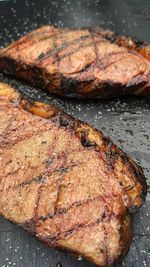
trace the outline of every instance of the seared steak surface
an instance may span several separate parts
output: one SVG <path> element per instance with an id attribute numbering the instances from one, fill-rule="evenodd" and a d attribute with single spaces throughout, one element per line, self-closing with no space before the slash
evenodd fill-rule
<path id="1" fill-rule="evenodd" d="M 82 256 L 99 266 L 110 266 L 121 258 L 125 256 L 129 248 L 133 235 L 132 230 L 131 213 L 137 211 L 143 203 L 145 198 L 147 189 L 146 182 L 142 169 L 114 144 L 99 131 L 84 123 L 66 114 L 62 111 L 55 107 L 41 103 L 30 101 L 26 99 L 16 91 L 7 85 L 0 83 L 0 214 L 9 220 L 19 225 L 41 240 L 49 246 L 61 248 Z"/>
<path id="2" fill-rule="evenodd" d="M 48 90 L 50 92 L 62 96 L 82 98 L 102 98 L 117 97 L 120 95 L 137 95 L 150 96 L 150 46 L 137 42 L 129 37 L 122 36 L 101 28 L 79 29 L 70 30 L 66 28 L 62 29 L 51 26 L 43 26 L 16 41 L 6 48 L 0 50 L 0 71 L 20 78 L 29 82 L 29 83 Z"/>

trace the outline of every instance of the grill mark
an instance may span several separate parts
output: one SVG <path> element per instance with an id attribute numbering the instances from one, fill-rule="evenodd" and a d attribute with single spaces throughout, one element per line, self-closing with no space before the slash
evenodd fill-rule
<path id="1" fill-rule="evenodd" d="M 59 70 L 59 60 L 60 62 L 59 56 L 57 51 L 55 52 L 56 58 L 56 62 L 59 76 L 60 80 L 61 83 L 62 77 L 61 72 Z M 56 42 L 59 37 L 56 35 L 54 41 L 53 39 L 53 44 L 56 51 L 57 49 L 57 47 Z M 61 84 L 60 87 L 61 89 Z"/>
<path id="2" fill-rule="evenodd" d="M 104 64 L 101 62 L 108 58 L 114 55 L 120 55 L 125 56 L 130 53 L 132 52 L 130 51 L 118 51 L 114 52 L 116 51 L 112 52 L 108 54 L 102 58 L 101 57 L 100 62 L 99 66 L 98 66 L 100 70 L 104 70 L 111 65 L 117 62 L 118 61 L 122 60 L 122 57 L 117 59 L 115 59 L 111 62 L 109 62 Z M 100 64 L 101 64 L 103 65 L 100 66 Z"/>
<path id="3" fill-rule="evenodd" d="M 124 54 L 129 53 L 127 54 L 132 54 L 136 55 L 137 57 L 141 55 L 137 54 L 135 54 L 134 51 L 135 50 L 128 50 L 124 51 L 117 51 L 111 52 L 106 55 L 102 58 L 100 60 L 100 64 L 101 62 L 101 61 L 108 57 L 110 57 L 112 55 L 120 54 Z M 107 43 L 107 39 L 110 43 L 114 43 L 117 44 L 116 41 L 119 35 L 118 35 L 114 33 L 111 36 L 106 34 L 104 37 L 104 38 Z M 91 37 L 92 37 L 95 49 L 95 52 L 97 56 L 97 58 L 99 58 L 98 54 L 97 43 L 94 38 L 95 34 L 92 30 L 93 29 L 89 29 L 90 34 L 91 32 Z M 113 64 L 119 60 L 121 59 L 119 59 L 113 62 L 111 62 L 102 67 L 99 68 L 105 70 L 106 68 L 112 64 Z M 118 47 L 119 49 L 119 44 Z"/>
<path id="4" fill-rule="evenodd" d="M 103 215 L 99 218 L 98 218 L 92 222 L 88 224 L 86 223 L 82 223 L 79 225 L 75 227 L 71 228 L 68 230 L 64 232 L 61 232 L 61 231 L 57 233 L 57 235 L 45 238 L 44 237 L 44 242 L 46 238 L 46 242 L 47 241 L 54 245 L 58 240 L 59 242 L 59 238 L 60 239 L 67 237 L 72 234 L 75 234 L 78 230 L 88 228 L 90 228 L 101 222 L 106 221 L 110 221 L 111 219 L 114 215 L 113 214 L 109 214 L 109 216 L 105 210 L 104 211 Z"/>
<path id="5" fill-rule="evenodd" d="M 68 53 L 66 55 L 60 56 L 61 61 L 62 59 L 67 57 L 73 55 L 80 50 L 80 49 L 85 48 L 92 46 L 94 47 L 95 46 L 91 44 L 93 44 L 93 41 L 91 41 L 91 43 L 85 45 L 84 42 L 81 42 L 79 47 Z M 101 42 L 106 43 L 106 40 L 104 39 L 100 39 L 94 42 L 97 43 L 103 43 Z M 70 45 L 72 45 L 71 42 Z M 89 35 L 88 37 L 90 37 Z M 59 52 L 61 52 L 60 50 Z"/>
<path id="6" fill-rule="evenodd" d="M 46 172 L 43 172 L 39 175 L 31 179 L 27 180 L 26 180 L 23 182 L 19 184 L 8 188 L 9 189 L 13 189 L 26 186 L 26 185 L 30 185 L 35 182 L 38 183 L 41 181 L 41 177 L 44 175 L 46 175 L 46 174 L 51 176 L 52 174 L 57 172 L 61 174 L 65 173 L 73 167 L 76 166 L 75 164 L 67 167 L 61 167 L 51 172 L 50 172 L 47 170 L 44 171 Z M 13 172 L 11 172 L 11 174 L 15 174 L 15 173 L 17 174 L 19 170 L 19 169 Z"/>
<path id="7" fill-rule="evenodd" d="M 60 241 L 58 240 L 66 237 L 72 234 L 73 234 L 79 230 L 85 228 L 83 229 L 87 228 L 90 228 L 100 223 L 100 219 L 96 219 L 95 221 L 89 224 L 85 224 L 81 226 L 79 226 L 76 228 L 69 229 L 69 230 L 64 233 L 60 232 L 62 233 L 58 233 L 58 235 L 50 237 L 44 238 L 44 241 L 46 241 L 53 245 L 54 246 L 56 245 L 57 241 Z"/>
<path id="8" fill-rule="evenodd" d="M 94 33 L 91 28 L 90 30 L 89 28 L 89 32 L 91 36 L 92 42 L 93 40 L 94 49 L 96 56 L 96 61 L 97 61 L 99 57 L 98 54 L 98 50 L 96 42 L 94 38 Z"/>
<path id="9" fill-rule="evenodd" d="M 92 202 L 96 200 L 102 200 L 105 204 L 104 197 L 102 195 L 98 195 L 98 196 L 91 198 L 86 199 L 81 201 L 77 201 L 73 203 L 66 208 L 58 210 L 54 210 L 56 211 L 53 213 L 47 214 L 49 215 L 39 217 L 39 220 L 45 221 L 50 218 L 51 219 L 52 219 L 58 215 L 63 215 L 67 213 L 67 210 L 68 212 L 71 208 L 76 207 L 80 207 Z M 107 196 L 107 198 L 111 198 L 111 196 Z"/>
<path id="10" fill-rule="evenodd" d="M 18 140 L 16 140 L 16 142 L 11 143 L 13 144 L 6 143 L 8 144 L 5 143 L 3 147 L 7 149 L 13 147 L 11 146 L 17 145 L 21 142 L 28 140 L 32 137 L 36 136 L 38 133 L 43 133 L 44 131 L 44 133 L 49 130 L 43 130 L 39 132 L 38 130 L 35 134 L 36 135 L 31 134 L 33 135 L 29 134 L 28 136 L 24 136 L 24 139 L 23 137 Z"/>
<path id="11" fill-rule="evenodd" d="M 68 76 L 62 75 L 64 84 L 66 84 L 67 80 L 68 80 L 70 79 L 71 79 L 72 82 L 74 81 L 72 80 L 75 79 L 75 82 L 77 82 L 77 86 L 80 86 L 82 82 L 85 82 L 85 84 L 89 83 L 89 81 L 92 81 L 96 79 L 93 77 L 94 78 L 90 77 L 91 78 L 87 81 L 88 80 L 80 80 L 80 78 L 81 74 L 85 72 L 86 73 L 87 71 L 88 73 L 90 69 L 93 69 L 93 63 L 90 63 L 88 64 L 82 69 L 78 72 L 75 72 L 76 76 L 75 78 L 73 78 L 74 79 L 70 78 L 68 77 L 69 78 L 67 79 L 67 77 Z"/>
<path id="12" fill-rule="evenodd" d="M 92 42 L 88 44 L 85 45 L 83 41 L 81 44 L 80 42 L 80 46 L 72 51 L 69 51 L 71 52 L 64 54 L 66 55 L 60 56 L 60 58 L 61 60 L 72 55 L 73 55 L 81 49 L 83 48 L 87 48 L 91 46 L 92 44 Z M 72 45 L 71 43 L 70 45 Z M 61 52 L 60 50 L 59 52 Z"/>
<path id="13" fill-rule="evenodd" d="M 44 171 L 36 177 L 33 178 L 29 180 L 27 180 L 19 184 L 8 188 L 8 190 L 10 189 L 14 189 L 22 186 L 22 187 L 27 184 L 32 184 L 37 178 L 38 177 L 42 176 L 43 175 L 47 175 L 51 176 L 52 174 L 57 172 L 61 174 L 68 172 L 70 170 L 71 170 L 79 164 L 75 163 L 74 163 L 70 165 L 61 167 L 57 169 L 50 171 L 52 170 L 48 170 L 49 165 L 49 158 L 44 162 L 45 164 L 45 168 L 46 170 Z M 7 174 L 7 178 L 10 174 L 12 175 L 17 174 L 20 168 L 12 172 Z M 8 162 L 8 165 L 10 162 L 12 161 Z M 52 162 L 54 161 L 53 159 Z M 54 143 L 53 144 L 54 146 Z M 38 183 L 38 180 L 37 181 Z"/>
<path id="14" fill-rule="evenodd" d="M 58 182 L 57 193 L 56 200 L 54 206 L 54 213 L 56 213 L 57 209 L 58 202 L 60 197 L 61 191 L 63 180 L 63 172 L 65 171 L 61 172 L 62 176 L 61 174 L 61 178 Z M 65 153 L 64 155 L 64 159 L 65 157 L 64 164 L 65 165 L 67 158 Z M 63 170 L 65 170 L 64 167 Z"/>
<path id="15" fill-rule="evenodd" d="M 93 201 L 97 199 L 103 199 L 103 200 L 105 199 L 101 196 L 103 195 L 99 195 L 97 196 L 92 199 L 90 199 L 92 198 L 81 201 L 77 201 L 73 203 L 66 208 L 59 210 L 58 210 L 54 213 L 53 214 L 49 214 L 46 216 L 42 216 L 38 219 L 44 220 L 42 221 L 46 221 L 48 218 L 52 218 L 60 214 L 64 214 L 70 209 L 74 206 L 82 206 L 82 202 L 83 204 L 83 205 L 89 202 Z M 99 155 L 102 157 L 102 158 L 105 164 L 108 165 L 106 161 L 105 163 L 105 159 L 103 157 L 103 153 Z M 108 167 L 107 171 L 105 170 L 106 171 L 102 170 L 108 174 L 110 173 L 109 169 Z M 77 164 L 72 164 L 70 168 L 74 168 L 72 167 L 77 166 Z M 116 178 L 117 182 L 119 185 L 120 186 L 118 179 Z M 104 188 L 102 184 L 102 188 L 104 191 Z M 59 170 L 59 169 L 55 171 L 52 172 L 55 172 Z M 104 176 L 102 174 L 100 175 L 103 176 L 104 179 Z M 117 177 L 115 175 L 113 176 Z M 80 166 L 82 165 L 81 163 Z M 69 167 L 68 168 L 69 170 Z"/>
<path id="16" fill-rule="evenodd" d="M 79 44 L 81 45 L 76 49 L 75 49 L 71 52 L 70 52 L 67 54 L 60 57 L 61 59 L 74 54 L 76 52 L 80 50 L 78 49 L 85 47 L 85 48 L 91 46 L 93 44 L 93 40 L 90 41 L 92 42 L 86 45 L 85 46 L 84 42 L 80 42 Z M 67 48 L 69 45 L 73 45 L 79 42 L 80 41 L 88 39 L 92 39 L 91 36 L 91 34 L 87 35 L 86 35 L 79 37 L 81 38 L 76 39 L 72 42 L 66 44 L 66 47 L 63 48 Z M 99 39 L 100 40 L 94 41 L 99 43 L 101 42 L 105 42 L 103 43 L 107 42 L 105 38 L 99 37 Z M 59 51 L 60 53 L 63 49 L 60 51 Z"/>
<path id="17" fill-rule="evenodd" d="M 42 175 L 42 173 L 38 175 L 37 176 L 30 179 L 29 180 L 27 179 L 24 181 L 16 185 L 12 186 L 10 186 L 6 189 L 7 191 L 11 190 L 15 189 L 14 190 L 25 186 L 28 185 L 32 185 L 34 183 L 39 183 L 41 178 L 40 178 Z M 20 168 L 12 172 L 7 174 L 6 179 L 7 179 L 9 175 L 14 175 L 16 174 L 17 176 L 19 169 L 20 171 Z M 9 165 L 9 162 L 8 163 Z M 3 192 L 3 189 L 2 190 Z"/>
<path id="18" fill-rule="evenodd" d="M 127 192 L 129 191 L 125 190 L 125 187 L 120 185 L 120 184 L 117 178 L 116 177 L 117 182 L 122 188 L 123 189 L 126 196 L 128 197 L 128 196 Z M 138 181 L 135 181 L 135 186 L 137 183 L 136 182 Z M 53 172 L 59 171 L 61 170 L 57 170 Z M 114 166 L 114 163 L 113 164 Z M 116 175 L 115 174 L 115 176 L 116 176 Z"/>
<path id="19" fill-rule="evenodd" d="M 42 58 L 38 59 L 40 58 L 37 58 L 36 62 L 39 63 L 44 60 L 50 57 L 56 55 L 54 54 L 59 53 L 64 49 L 68 47 L 70 46 L 68 45 L 73 45 L 77 43 L 81 40 L 88 39 L 89 37 L 89 35 L 83 35 L 85 36 L 80 36 L 80 38 L 74 40 L 69 42 L 64 43 L 61 47 L 57 48 L 57 46 L 54 51 L 50 50 L 48 51 L 44 54 L 43 54 Z M 64 55 L 64 57 L 67 56 L 68 55 Z M 63 57 L 59 57 L 62 59 Z"/>
<path id="20" fill-rule="evenodd" d="M 36 131 L 33 135 L 33 133 L 29 133 L 29 134 L 23 137 L 24 136 L 19 136 L 18 140 L 17 138 L 15 142 L 14 140 L 13 143 L 6 143 L 4 138 L 2 142 L 3 143 L 4 141 L 4 145 L 2 147 L 6 148 L 6 149 L 10 148 L 15 145 L 17 145 L 21 142 L 26 141 L 24 140 L 28 140 L 33 137 L 38 135 L 39 134 L 44 133 L 50 130 L 52 128 L 47 128 L 49 129 L 40 129 L 42 130 L 37 129 L 37 133 Z M 16 129 L 12 132 L 17 131 L 17 129 Z"/>
<path id="21" fill-rule="evenodd" d="M 45 179 L 46 181 L 45 176 L 41 175 L 41 181 L 39 182 L 41 182 L 39 187 L 38 190 L 38 195 L 34 210 L 33 223 L 34 221 L 33 225 L 34 224 L 33 230 L 34 229 L 33 231 L 36 233 L 37 232 L 36 229 L 36 223 L 38 215 L 38 209 L 41 197 L 42 189 L 44 185 Z"/>
<path id="22" fill-rule="evenodd" d="M 26 180 L 23 182 L 15 186 L 11 187 L 11 189 L 14 189 L 17 188 L 15 189 L 23 187 L 27 185 L 30 185 L 34 183 L 40 183 L 42 180 L 43 178 L 41 173 L 40 175 L 39 175 L 35 177 L 30 180 Z"/>
<path id="23" fill-rule="evenodd" d="M 8 121 L 7 119 L 8 124 L 2 131 L 2 133 L 0 133 L 0 138 L 1 140 L 2 138 L 2 142 L 0 139 L 0 144 L 3 142 L 4 137 L 8 134 L 9 128 L 12 124 L 12 122 L 15 120 L 12 116 Z"/>
<path id="24" fill-rule="evenodd" d="M 43 172 L 41 176 L 44 178 L 41 180 L 41 182 L 40 186 L 38 190 L 38 195 L 37 202 L 35 206 L 35 210 L 34 214 L 35 212 L 34 219 L 34 225 L 35 233 L 37 233 L 36 229 L 37 225 L 36 223 L 38 219 L 38 214 L 40 201 L 42 196 L 42 190 L 45 185 L 45 184 L 47 180 L 47 170 L 44 172 Z M 56 143 L 54 142 L 53 141 L 52 148 L 51 152 L 54 150 L 55 146 Z M 52 171 L 51 175 L 53 173 Z M 45 166 L 46 168 L 46 163 Z"/>
<path id="25" fill-rule="evenodd" d="M 49 31 L 46 31 L 42 32 L 37 32 L 29 33 L 28 35 L 24 36 L 22 36 L 22 38 L 25 37 L 27 38 L 23 38 L 25 39 L 19 41 L 19 39 L 16 44 L 16 42 L 12 45 L 10 46 L 12 47 L 4 48 L 6 53 L 12 49 L 16 46 L 17 48 L 17 46 L 22 44 L 23 43 L 28 42 L 28 40 L 31 40 L 29 39 L 35 36 L 41 35 L 44 36 L 42 35 L 46 33 L 50 33 Z M 58 32 L 56 32 L 52 34 L 48 37 L 45 39 L 48 39 L 54 36 L 56 36 L 54 35 Z M 41 39 L 38 40 L 41 41 Z"/>
<path id="26" fill-rule="evenodd" d="M 111 56 L 116 55 L 122 55 L 126 56 L 127 54 L 126 50 L 125 52 L 123 51 L 115 51 L 117 52 L 112 52 L 108 54 L 102 58 L 100 60 L 98 68 L 101 70 L 105 70 L 106 69 L 110 66 L 117 62 L 118 60 L 119 62 L 122 58 L 115 59 L 111 62 L 108 60 L 108 64 L 107 62 L 105 63 L 101 62 L 103 61 L 107 59 L 107 58 L 109 59 Z"/>
<path id="27" fill-rule="evenodd" d="M 105 223 L 103 220 L 104 237 L 104 245 L 105 259 L 105 263 L 107 267 L 109 263 L 109 258 L 108 243 L 108 233 L 107 229 L 105 225 Z"/>

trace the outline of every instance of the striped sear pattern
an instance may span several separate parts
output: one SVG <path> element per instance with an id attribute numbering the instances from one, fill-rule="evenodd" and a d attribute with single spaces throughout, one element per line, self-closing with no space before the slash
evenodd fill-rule
<path id="1" fill-rule="evenodd" d="M 114 144 L 99 131 L 84 123 L 66 114 L 61 110 L 53 106 L 31 101 L 25 98 L 12 88 L 5 84 L 0 83 L 0 90 L 0 210 L 0 215 L 22 227 L 49 246 L 64 249 L 74 253 L 80 255 L 99 266 L 110 266 L 126 255 L 132 240 L 133 233 L 132 228 L 131 213 L 137 212 L 145 200 L 147 188 L 146 181 L 142 169 Z"/>
<path id="2" fill-rule="evenodd" d="M 102 98 L 117 97 L 120 95 L 141 95 L 149 97 L 150 93 L 150 46 L 141 42 L 137 42 L 129 37 L 118 35 L 113 32 L 101 28 L 69 29 L 65 28 L 63 29 L 50 26 L 43 26 L 21 38 L 7 47 L 0 50 L 0 71 L 14 76 L 29 82 L 31 84 L 46 89 L 50 92 L 57 95 L 62 96 L 82 98 Z"/>

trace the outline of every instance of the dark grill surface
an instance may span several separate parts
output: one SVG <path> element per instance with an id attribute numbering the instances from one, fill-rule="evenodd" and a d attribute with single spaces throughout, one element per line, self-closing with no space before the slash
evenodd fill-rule
<path id="1" fill-rule="evenodd" d="M 82 1 L 64 0 L 56 1 L 41 0 L 29 1 L 17 0 L 15 1 L 0 1 L 0 46 L 2 47 L 31 30 L 41 25 L 50 23 L 62 27 L 103 26 L 114 30 L 120 33 L 129 35 L 143 41 L 150 42 L 149 30 L 150 28 L 150 1 L 146 0 L 140 1 L 136 0 L 130 1 L 108 0 Z M 0 74 L 0 81 L 6 81 L 14 86 L 24 93 L 37 100 L 42 100 L 47 102 L 56 104 L 70 114 L 91 124 L 101 130 L 107 135 L 111 137 L 115 142 L 144 168 L 145 175 L 148 179 L 148 186 L 150 183 L 150 102 L 141 98 L 129 97 L 112 100 L 90 101 L 66 100 L 53 98 L 45 92 L 28 86 L 24 83 L 19 82 Z M 93 267 L 90 263 L 65 253 L 50 249 L 46 247 L 37 240 L 10 223 L 0 217 L 0 267 L 12 266 L 21 267 L 50 267 L 61 266 L 60 261 L 63 267 Z M 148 195 L 146 203 L 138 214 L 134 216 L 134 221 L 135 237 L 128 255 L 126 259 L 118 266 L 135 267 L 150 266 L 150 192 L 148 188 Z"/>

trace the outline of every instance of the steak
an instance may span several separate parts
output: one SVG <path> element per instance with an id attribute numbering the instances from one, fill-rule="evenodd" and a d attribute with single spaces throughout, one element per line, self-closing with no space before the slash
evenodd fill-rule
<path id="1" fill-rule="evenodd" d="M 56 28 L 52 26 L 43 26 L 21 38 L 7 47 L 0 50 L 0 71 L 14 76 L 24 80 L 35 86 L 43 88 L 56 95 L 63 96 L 81 98 L 104 98 L 117 97 L 121 95 L 137 95 L 150 96 L 150 46 L 141 42 L 137 42 L 131 38 L 115 34 L 115 33 L 101 28 L 67 29 Z"/>
<path id="2" fill-rule="evenodd" d="M 56 107 L 28 99 L 6 84 L 0 83 L 0 205 L 0 215 L 17 224 L 42 241 L 48 246 L 66 250 L 82 256 L 98 266 L 110 266 L 126 255 L 131 243 L 133 235 L 131 213 L 137 212 L 145 200 L 147 189 L 146 181 L 142 169 L 109 139 L 96 129 L 68 115 Z"/>

